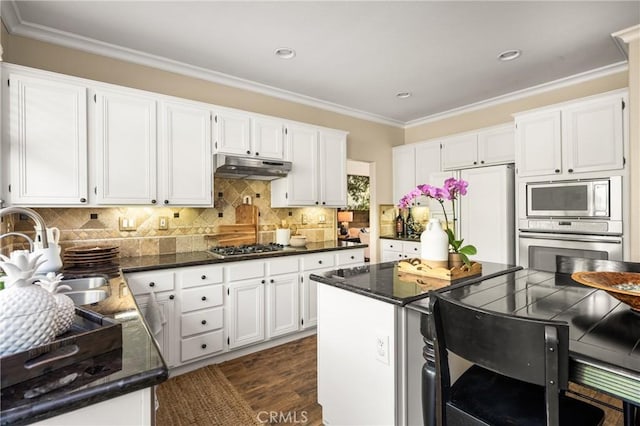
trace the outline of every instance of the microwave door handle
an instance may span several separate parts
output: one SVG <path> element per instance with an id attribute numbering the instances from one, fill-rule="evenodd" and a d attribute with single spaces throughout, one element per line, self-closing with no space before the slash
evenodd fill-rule
<path id="1" fill-rule="evenodd" d="M 604 243 L 621 244 L 623 241 L 616 239 L 602 239 L 583 237 L 571 237 L 549 236 L 535 236 L 520 234 L 520 238 L 532 239 L 549 240 L 567 241 L 584 242 L 595 242 Z"/>

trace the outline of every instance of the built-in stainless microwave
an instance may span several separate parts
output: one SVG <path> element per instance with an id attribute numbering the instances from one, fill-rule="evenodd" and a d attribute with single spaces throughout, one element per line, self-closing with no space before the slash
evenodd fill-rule
<path id="1" fill-rule="evenodd" d="M 620 220 L 617 216 L 621 215 L 622 193 L 621 176 L 612 177 L 599 179 L 527 183 L 526 188 L 526 218 L 546 217 L 599 218 L 603 219 Z"/>

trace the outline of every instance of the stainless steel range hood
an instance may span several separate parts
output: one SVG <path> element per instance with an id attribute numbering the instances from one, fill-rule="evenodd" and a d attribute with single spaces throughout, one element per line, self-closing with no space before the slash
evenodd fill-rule
<path id="1" fill-rule="evenodd" d="M 292 167 L 292 163 L 288 161 L 276 160 L 270 160 L 242 157 L 223 154 L 214 154 L 215 174 L 216 177 L 240 179 L 270 180 L 285 177 Z"/>

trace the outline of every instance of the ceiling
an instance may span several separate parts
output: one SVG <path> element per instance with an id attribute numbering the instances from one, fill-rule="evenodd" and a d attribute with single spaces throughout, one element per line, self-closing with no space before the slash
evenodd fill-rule
<path id="1" fill-rule="evenodd" d="M 587 72 L 619 69 L 626 60 L 623 50 L 610 34 L 640 23 L 640 1 L 540 1 L 536 2 L 438 1 L 302 1 L 298 2 L 208 1 L 51 1 L 3 1 L 2 17 L 11 33 L 144 63 L 274 95 L 399 125 L 409 124 L 433 115 Z M 499 52 L 518 48 L 523 52 L 517 60 L 502 62 L 497 59 Z M 276 57 L 273 52 L 280 47 L 294 48 L 297 56 L 287 60 Z M 410 92 L 412 96 L 403 100 L 396 97 L 398 92 Z"/>

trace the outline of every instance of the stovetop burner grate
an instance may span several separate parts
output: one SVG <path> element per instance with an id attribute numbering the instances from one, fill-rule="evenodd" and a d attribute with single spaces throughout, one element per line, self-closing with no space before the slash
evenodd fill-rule
<path id="1" fill-rule="evenodd" d="M 270 253 L 277 251 L 283 250 L 284 246 L 279 244 L 272 243 L 268 244 L 259 244 L 236 246 L 214 247 L 209 248 L 209 252 L 219 257 L 223 258 L 231 256 L 235 256 L 259 254 Z"/>

